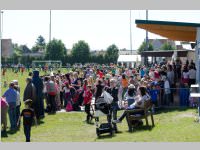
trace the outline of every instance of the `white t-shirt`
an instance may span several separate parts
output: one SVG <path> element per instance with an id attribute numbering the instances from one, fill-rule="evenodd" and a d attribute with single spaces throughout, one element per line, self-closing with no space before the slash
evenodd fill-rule
<path id="1" fill-rule="evenodd" d="M 150 96 L 147 94 L 143 96 L 138 96 L 138 100 L 137 98 L 134 103 L 131 105 L 130 106 L 130 107 L 134 108 L 132 107 L 137 107 L 144 108 L 144 102 L 150 99 Z M 140 103 L 142 104 L 139 104 Z"/>
<path id="2" fill-rule="evenodd" d="M 196 70 L 192 69 L 190 70 L 189 71 L 189 78 L 192 79 L 196 79 Z"/>
<path id="3" fill-rule="evenodd" d="M 189 77 L 189 72 L 183 72 L 183 77 L 184 79 L 188 79 Z"/>

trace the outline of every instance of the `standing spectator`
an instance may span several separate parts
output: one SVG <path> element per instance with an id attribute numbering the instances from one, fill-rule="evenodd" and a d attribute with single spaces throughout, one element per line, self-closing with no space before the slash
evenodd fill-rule
<path id="1" fill-rule="evenodd" d="M 174 76 L 175 78 L 174 72 L 172 66 L 173 65 L 168 65 L 167 77 L 169 81 L 171 90 L 171 103 L 175 102 L 174 101 L 173 95 L 174 91 L 173 87 L 174 89 L 175 87 L 175 81 L 174 83 L 175 79 Z"/>
<path id="2" fill-rule="evenodd" d="M 170 84 L 166 76 L 162 76 L 162 80 L 164 81 L 164 99 L 163 97 L 164 101 L 164 105 L 165 105 L 169 106 L 170 100 L 170 95 L 171 93 L 170 88 Z"/>
<path id="3" fill-rule="evenodd" d="M 83 98 L 84 96 L 83 104 L 85 107 L 85 111 L 87 115 L 86 118 L 86 122 L 89 123 L 90 123 L 90 122 L 92 119 L 92 115 L 90 113 L 90 107 L 92 99 L 92 92 L 91 85 L 87 85 L 87 89 L 84 91 Z"/>
<path id="4" fill-rule="evenodd" d="M 33 104 L 33 106 L 30 106 L 33 108 L 34 105 L 36 100 L 36 89 L 33 83 L 32 84 L 32 80 L 29 76 L 27 79 L 26 77 L 26 82 L 27 84 L 24 91 L 23 97 L 23 101 L 28 100 L 26 99 L 31 99 Z"/>
<path id="5" fill-rule="evenodd" d="M 24 133 L 26 138 L 26 142 L 30 142 L 31 132 L 31 128 L 33 120 L 34 119 L 35 119 L 35 123 L 37 127 L 37 120 L 35 116 L 34 110 L 32 109 L 31 109 L 30 105 L 31 107 L 32 100 L 29 99 L 25 101 L 25 109 L 22 110 L 20 117 L 17 124 L 19 124 L 19 123 L 21 119 L 22 116 L 23 118 Z"/>
<path id="6" fill-rule="evenodd" d="M 51 80 L 48 81 L 47 85 L 47 89 L 48 97 L 50 105 L 50 112 L 55 113 L 56 111 L 56 104 L 55 97 L 57 93 L 56 85 L 55 84 L 54 80 L 54 76 L 51 76 Z"/>
<path id="7" fill-rule="evenodd" d="M 191 84 L 195 84 L 196 82 L 196 70 L 195 70 L 193 65 L 190 65 L 189 70 L 189 86 L 190 88 Z"/>
<path id="8" fill-rule="evenodd" d="M 7 114 L 9 106 L 5 99 L 2 97 L 1 98 L 1 127 L 3 125 L 2 133 L 6 133 L 7 125 Z"/>
<path id="9" fill-rule="evenodd" d="M 20 109 L 21 103 L 20 98 L 20 94 L 18 90 L 18 88 L 15 84 L 14 88 L 17 93 L 16 107 L 16 125 L 19 118 L 20 114 Z M 20 126 L 20 122 L 18 127 L 17 125 L 18 129 Z"/>
<path id="10" fill-rule="evenodd" d="M 124 96 L 128 88 L 128 78 L 127 80 L 125 73 L 124 75 L 123 73 L 121 82 L 122 84 L 122 100 L 124 100 Z"/>
<path id="11" fill-rule="evenodd" d="M 119 109 L 118 102 L 118 88 L 116 86 L 116 81 L 115 79 L 111 79 L 110 84 L 111 84 L 110 87 L 110 93 L 113 98 L 113 100 L 111 104 L 111 112 L 112 116 L 111 116 L 113 119 L 114 120 L 118 119 L 117 118 L 117 110 Z M 113 124 L 115 132 L 118 132 L 117 126 L 115 123 Z"/>
<path id="12" fill-rule="evenodd" d="M 188 84 L 189 82 L 189 72 L 186 66 L 185 65 L 182 73 L 182 82 Z"/>
<path id="13" fill-rule="evenodd" d="M 34 104 L 34 110 L 36 114 L 37 119 L 42 118 L 44 118 L 44 108 L 43 93 L 43 82 L 41 78 L 39 76 L 39 71 L 35 70 L 34 72 L 33 70 L 33 75 L 32 82 L 34 85 L 36 89 L 36 100 Z"/>
<path id="14" fill-rule="evenodd" d="M 12 81 L 9 86 L 9 89 L 4 93 L 3 97 L 5 97 L 7 102 L 9 106 L 8 111 L 10 121 L 11 129 L 11 130 L 15 130 L 17 126 L 16 125 L 16 107 L 17 93 L 14 89 L 14 84 Z"/>

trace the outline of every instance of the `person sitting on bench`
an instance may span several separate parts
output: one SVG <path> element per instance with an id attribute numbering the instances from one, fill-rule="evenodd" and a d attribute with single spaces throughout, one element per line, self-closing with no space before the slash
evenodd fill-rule
<path id="1" fill-rule="evenodd" d="M 113 120 L 114 123 L 121 123 L 124 118 L 126 117 L 127 113 L 127 111 L 126 110 L 130 110 L 144 108 L 144 102 L 148 100 L 150 100 L 150 96 L 146 93 L 146 88 L 144 87 L 139 87 L 138 95 L 135 99 L 135 102 L 128 107 L 122 114 L 117 120 Z M 133 115 L 136 114 L 144 114 L 144 112 L 142 111 L 140 112 L 134 112 Z"/>

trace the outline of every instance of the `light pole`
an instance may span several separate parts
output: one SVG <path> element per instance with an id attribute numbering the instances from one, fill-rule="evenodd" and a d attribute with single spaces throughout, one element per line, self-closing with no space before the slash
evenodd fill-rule
<path id="1" fill-rule="evenodd" d="M 3 13 L 5 12 L 1 11 L 1 19 L 2 17 L 1 24 L 1 38 L 3 38 Z"/>
<path id="2" fill-rule="evenodd" d="M 131 53 L 132 55 L 132 20 L 131 19 L 132 18 L 131 14 L 132 16 L 131 11 L 130 9 L 130 47 Z"/>
<path id="3" fill-rule="evenodd" d="M 50 18 L 49 31 L 49 43 L 51 40 L 51 9 L 50 11 Z"/>
<path id="4" fill-rule="evenodd" d="M 148 31 L 146 29 L 146 42 L 145 51 L 148 51 L 148 46 L 149 48 L 148 44 L 149 46 L 148 39 Z M 148 63 L 148 57 L 145 56 L 145 65 L 149 64 Z M 146 10 L 146 20 L 148 20 L 148 10 Z"/>

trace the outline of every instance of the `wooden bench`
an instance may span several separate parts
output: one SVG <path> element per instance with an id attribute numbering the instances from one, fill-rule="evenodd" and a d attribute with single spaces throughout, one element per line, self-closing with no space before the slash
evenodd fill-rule
<path id="1" fill-rule="evenodd" d="M 144 106 L 144 108 L 142 109 L 136 109 L 130 110 L 126 110 L 127 114 L 126 117 L 130 133 L 131 131 L 132 133 L 134 126 L 134 124 L 132 122 L 136 120 L 138 120 L 138 121 L 142 119 L 145 119 L 146 121 L 146 126 L 149 126 L 148 120 L 148 116 L 151 116 L 152 126 L 153 128 L 154 124 L 154 121 L 152 109 L 152 104 L 151 100 L 147 100 L 149 101 L 145 101 Z M 139 113 L 143 111 L 144 112 L 143 116 L 142 114 L 137 114 L 137 112 Z"/>

